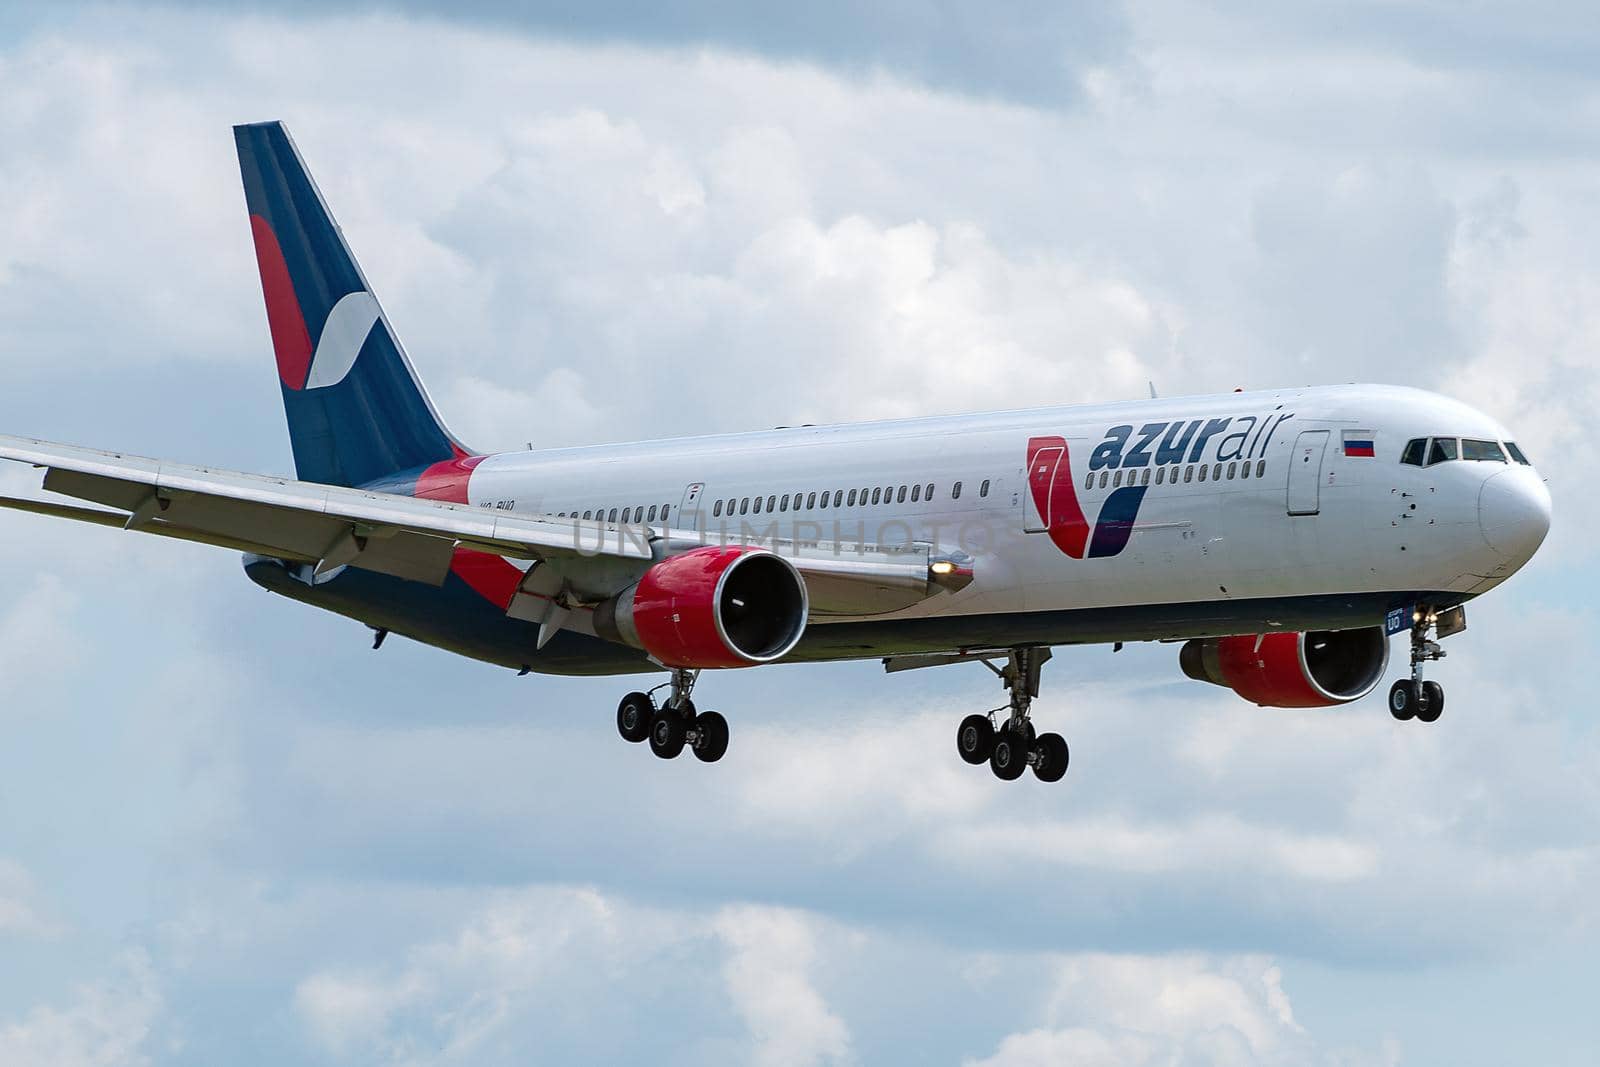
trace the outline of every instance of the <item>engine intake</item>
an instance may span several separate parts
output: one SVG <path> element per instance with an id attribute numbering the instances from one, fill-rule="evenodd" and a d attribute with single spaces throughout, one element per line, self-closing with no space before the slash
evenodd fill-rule
<path id="1" fill-rule="evenodd" d="M 1364 696 L 1379 684 L 1388 665 L 1389 643 L 1383 626 L 1349 630 L 1231 636 L 1187 641 L 1180 651 L 1180 665 L 1188 677 L 1226 687 L 1258 705 L 1273 707 L 1323 707 L 1351 702 Z"/>
<path id="2" fill-rule="evenodd" d="M 693 669 L 741 667 L 770 662 L 789 653 L 803 634 L 809 610 L 805 581 L 791 563 L 769 551 L 747 546 L 706 546 L 655 563 L 635 585 L 595 608 L 594 627 L 602 637 L 640 648 L 668 667 Z"/>

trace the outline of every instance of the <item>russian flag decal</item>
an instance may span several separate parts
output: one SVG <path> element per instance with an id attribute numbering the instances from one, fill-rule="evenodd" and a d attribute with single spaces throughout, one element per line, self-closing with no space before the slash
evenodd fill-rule
<path id="1" fill-rule="evenodd" d="M 1345 457 L 1375 458 L 1374 436 L 1371 430 L 1344 430 L 1343 435 L 1343 445 Z"/>

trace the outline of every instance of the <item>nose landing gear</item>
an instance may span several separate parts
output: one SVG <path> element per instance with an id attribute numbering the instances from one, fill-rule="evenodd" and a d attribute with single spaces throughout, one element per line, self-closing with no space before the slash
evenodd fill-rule
<path id="1" fill-rule="evenodd" d="M 691 694 L 699 672 L 674 668 L 671 680 L 646 692 L 629 693 L 622 699 L 617 712 L 617 730 L 624 740 L 634 743 L 648 741 L 652 753 L 663 759 L 674 759 L 687 748 L 702 762 L 712 763 L 721 759 L 729 745 L 729 729 L 726 719 L 716 711 L 697 712 Z M 665 703 L 658 706 L 653 698 L 655 693 L 670 686 L 671 692 Z"/>
<path id="2" fill-rule="evenodd" d="M 1421 609 L 1416 612 L 1410 636 L 1410 654 L 1411 676 L 1395 682 L 1389 691 L 1389 708 L 1394 718 L 1403 721 L 1414 719 L 1424 723 L 1435 723 L 1443 713 L 1445 701 L 1444 690 L 1438 682 L 1423 679 L 1423 663 L 1440 660 L 1447 655 L 1437 641 L 1429 638 L 1429 632 L 1438 626 L 1440 616 L 1431 610 Z"/>
<path id="3" fill-rule="evenodd" d="M 1068 744 L 1058 733 L 1036 734 L 1031 718 L 1031 701 L 1039 695 L 1041 667 L 1052 655 L 1050 647 L 1038 646 L 1011 650 L 1005 667 L 997 667 L 987 660 L 980 661 L 1000 678 L 1009 695 L 1008 705 L 985 714 L 970 715 L 963 719 L 957 731 L 957 751 L 965 762 L 975 765 L 987 762 L 997 778 L 1008 781 L 1017 779 L 1031 766 L 1037 778 L 1048 783 L 1060 780 L 1066 772 L 1069 760 Z M 996 725 L 996 717 L 1003 713 L 1006 717 Z"/>

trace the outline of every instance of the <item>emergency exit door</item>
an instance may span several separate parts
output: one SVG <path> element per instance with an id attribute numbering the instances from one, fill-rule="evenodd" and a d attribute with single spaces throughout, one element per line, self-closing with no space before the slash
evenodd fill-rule
<path id="1" fill-rule="evenodd" d="M 1287 489 L 1287 511 L 1290 516 L 1316 515 L 1320 509 L 1320 487 L 1330 431 L 1324 430 L 1303 431 L 1298 435 L 1291 457 Z"/>

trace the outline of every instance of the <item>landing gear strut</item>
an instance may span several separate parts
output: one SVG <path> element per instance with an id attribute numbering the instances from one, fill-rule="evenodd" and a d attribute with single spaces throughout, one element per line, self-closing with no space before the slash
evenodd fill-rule
<path id="1" fill-rule="evenodd" d="M 1030 765 L 1040 781 L 1057 782 L 1066 772 L 1069 760 L 1068 743 L 1057 733 L 1036 734 L 1031 718 L 1031 701 L 1039 695 L 1041 667 L 1052 655 L 1051 649 L 1042 645 L 1012 649 L 1005 667 L 998 667 L 986 660 L 981 661 L 999 677 L 1009 696 L 1008 705 L 983 714 L 968 715 L 960 724 L 957 734 L 958 752 L 963 760 L 974 765 L 988 762 L 993 773 L 1002 780 L 1016 780 Z"/>
<path id="2" fill-rule="evenodd" d="M 1444 658 L 1447 654 L 1429 634 L 1437 626 L 1438 614 L 1428 609 L 1420 609 L 1415 613 L 1410 638 L 1411 677 L 1394 682 L 1389 694 L 1389 707 L 1394 719 L 1405 721 L 1413 718 L 1424 723 L 1434 723 L 1443 713 L 1445 701 L 1444 690 L 1438 682 L 1423 680 L 1423 663 Z"/>
<path id="3" fill-rule="evenodd" d="M 687 747 L 703 762 L 717 762 L 728 748 L 729 730 L 725 717 L 716 712 L 697 712 L 691 696 L 699 670 L 673 669 L 670 681 L 645 692 L 630 693 L 622 699 L 617 712 L 617 730 L 624 740 L 635 743 L 648 740 L 651 751 L 660 758 L 673 759 Z M 653 694 L 668 687 L 672 691 L 664 703 L 657 705 Z"/>

